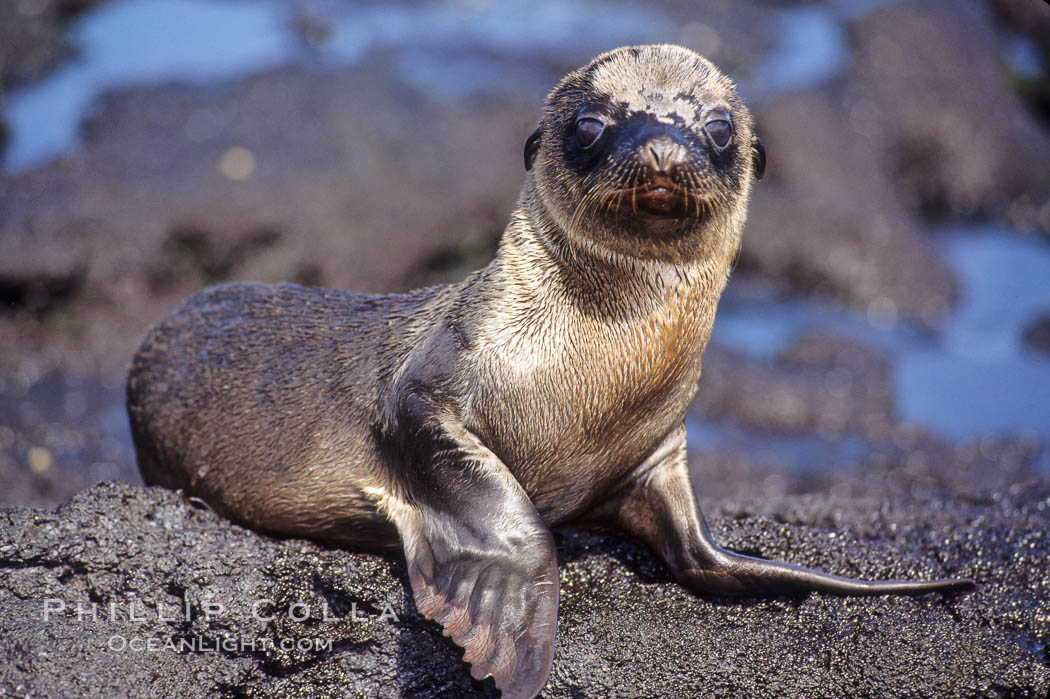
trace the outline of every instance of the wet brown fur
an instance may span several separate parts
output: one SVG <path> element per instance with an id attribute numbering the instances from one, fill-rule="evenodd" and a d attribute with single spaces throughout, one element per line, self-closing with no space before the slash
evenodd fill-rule
<path id="1" fill-rule="evenodd" d="M 128 410 L 144 479 L 200 497 L 225 515 L 259 530 L 339 541 L 370 548 L 404 548 L 417 607 L 465 649 L 475 677 L 492 675 L 506 696 L 533 696 L 544 684 L 552 657 L 558 578 L 550 526 L 569 524 L 611 528 L 638 538 L 659 552 L 683 582 L 697 592 L 798 593 L 817 588 L 845 594 L 875 594 L 874 586 L 727 552 L 712 543 L 693 499 L 684 458 L 684 415 L 695 391 L 717 304 L 739 247 L 760 146 L 731 82 L 697 54 L 672 45 L 620 48 L 569 74 L 550 94 L 537 133 L 526 147 L 526 180 L 494 261 L 462 282 L 401 295 L 375 296 L 291 285 L 229 284 L 202 291 L 151 330 L 134 360 L 128 380 Z M 595 167 L 584 168 L 572 149 L 573 125 L 582 107 L 600 110 L 626 134 L 629 114 L 644 128 L 674 122 L 692 145 L 677 152 L 683 162 L 671 173 L 679 217 L 646 214 L 646 196 L 657 184 L 645 144 L 613 150 Z M 731 114 L 734 144 L 717 158 L 700 132 L 712 109 Z"/>
<path id="2" fill-rule="evenodd" d="M 412 354 L 444 338 L 450 327 L 469 344 L 444 350 L 455 354 L 457 386 L 445 387 L 469 428 L 503 460 L 548 523 L 557 524 L 584 517 L 591 502 L 604 497 L 658 440 L 680 423 L 695 389 L 718 298 L 739 244 L 749 190 L 749 157 L 742 157 L 744 188 L 707 192 L 708 199 L 732 203 L 729 214 L 679 234 L 670 242 L 637 236 L 629 219 L 611 244 L 594 207 L 609 203 L 608 182 L 586 194 L 545 145 L 530 172 L 495 260 L 460 284 L 383 297 L 298 287 L 231 284 L 203 290 L 151 331 L 135 359 L 129 378 L 129 405 L 144 478 L 204 498 L 228 516 L 264 531 L 329 538 L 373 546 L 380 492 L 391 488 L 390 466 L 369 446 L 384 394 Z M 590 89 L 586 70 L 571 73 L 553 93 L 541 128 L 551 133 L 563 128 L 565 96 Z M 661 79 L 694 82 L 698 64 L 712 82 L 700 94 L 722 91 L 732 84 L 695 54 L 682 53 Z M 749 139 L 750 115 L 737 103 L 739 138 Z M 358 536 L 358 523 L 370 523 L 365 537 Z M 574 216 L 573 229 L 558 224 Z"/>

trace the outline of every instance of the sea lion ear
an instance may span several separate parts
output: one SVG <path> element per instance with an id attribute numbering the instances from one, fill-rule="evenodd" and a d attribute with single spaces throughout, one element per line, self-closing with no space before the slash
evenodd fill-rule
<path id="1" fill-rule="evenodd" d="M 537 128 L 526 140 L 524 148 L 524 164 L 527 171 L 531 169 L 541 144 L 542 133 L 541 128 Z"/>
<path id="2" fill-rule="evenodd" d="M 754 176 L 757 181 L 763 178 L 766 166 L 766 152 L 763 144 L 760 138 L 754 134 L 752 144 L 752 156 Z"/>

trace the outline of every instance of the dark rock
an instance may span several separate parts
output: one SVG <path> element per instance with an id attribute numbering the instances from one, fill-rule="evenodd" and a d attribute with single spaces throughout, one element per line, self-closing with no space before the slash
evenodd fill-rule
<path id="1" fill-rule="evenodd" d="M 1035 321 L 1024 331 L 1023 340 L 1026 347 L 1034 351 L 1050 354 L 1050 317 L 1045 317 Z"/>
<path id="2" fill-rule="evenodd" d="M 986 435 L 952 444 L 928 431 L 901 421 L 895 411 L 889 362 L 875 350 L 831 333 L 806 333 L 787 345 L 771 362 L 746 358 L 717 346 L 709 346 L 704 356 L 704 372 L 688 419 L 716 434 L 691 444 L 690 461 L 698 491 L 710 497 L 733 498 L 809 493 L 831 493 L 839 497 L 899 498 L 948 496 L 971 499 L 1038 478 L 1038 460 L 1046 447 L 1035 437 Z"/>
<path id="3" fill-rule="evenodd" d="M 755 105 L 758 130 L 769 152 L 768 178 L 756 186 L 739 270 L 774 279 L 792 291 L 835 298 L 862 309 L 889 301 L 899 315 L 934 324 L 950 305 L 956 292 L 949 272 L 928 245 L 925 221 L 930 218 L 1004 217 L 1017 228 L 1050 232 L 1050 137 L 1005 77 L 1001 62 L 1002 40 L 978 5 L 925 1 L 884 6 L 850 23 L 851 59 L 846 74 L 820 87 L 787 94 Z"/>
<path id="4" fill-rule="evenodd" d="M 1050 4 L 1046 3 L 1032 2 L 1025 0 L 988 0 L 988 4 L 1001 16 L 1014 31 L 1026 36 L 1036 43 L 1046 60 L 1050 63 Z"/>
<path id="5" fill-rule="evenodd" d="M 64 51 L 61 30 L 54 13 L 44 8 L 35 7 L 36 3 L 13 2 L 0 3 L 0 91 L 43 74 L 55 64 Z"/>
<path id="6" fill-rule="evenodd" d="M 5 89 L 41 76 L 50 70 L 68 51 L 64 40 L 62 23 L 69 16 L 97 4 L 102 0 L 11 0 L 0 4 L 0 96 Z"/>
<path id="7" fill-rule="evenodd" d="M 123 369 L 144 331 L 199 287 L 222 280 L 295 281 L 375 292 L 402 290 L 426 278 L 428 261 L 440 253 L 490 245 L 502 231 L 522 181 L 521 148 L 538 115 L 543 98 L 496 95 L 452 102 L 402 84 L 379 59 L 343 72 L 288 68 L 238 81 L 224 89 L 178 86 L 138 89 L 104 97 L 86 126 L 86 144 L 81 150 L 26 173 L 0 176 L 0 289 L 48 289 L 47 280 L 75 280 L 75 294 L 32 296 L 35 306 L 9 304 L 0 315 L 0 368 L 18 372 L 29 356 L 52 367 L 111 376 Z M 52 321 L 60 309 L 60 333 Z"/>
<path id="8" fill-rule="evenodd" d="M 0 374 L 0 481 L 5 485 L 0 490 L 0 505 L 28 505 L 36 507 L 53 507 L 68 500 L 77 493 L 103 480 L 120 480 L 133 483 L 141 483 L 128 430 L 122 383 L 110 386 L 93 381 L 54 373 L 36 377 Z"/>
<path id="9" fill-rule="evenodd" d="M 849 77 L 858 95 L 858 108 L 874 113 L 891 154 L 898 194 L 926 211 L 951 215 L 999 214 L 1019 197 L 1035 197 L 1039 205 L 1046 202 L 1050 184 L 1050 138 L 1005 80 L 993 24 L 983 20 L 980 6 L 963 12 L 957 3 L 920 2 L 898 4 L 877 11 L 852 26 L 856 47 L 855 65 Z"/>
<path id="10" fill-rule="evenodd" d="M 719 505 L 709 519 L 716 538 L 731 547 L 852 575 L 888 577 L 972 576 L 978 589 L 956 597 L 843 599 L 815 594 L 803 600 L 773 599 L 732 600 L 696 598 L 677 585 L 649 553 L 613 537 L 559 534 L 562 594 L 554 669 L 545 696 L 695 696 L 701 694 L 763 696 L 1045 696 L 1050 689 L 1050 572 L 1050 486 L 1043 484 L 974 502 L 946 499 L 883 502 L 826 498 L 790 498 Z M 0 691 L 11 695 L 322 696 L 426 696 L 488 692 L 471 683 L 454 647 L 414 612 L 401 562 L 295 540 L 276 540 L 242 529 L 168 491 L 106 483 L 79 495 L 55 513 L 14 507 L 0 514 Z M 151 638 L 162 644 L 201 643 L 217 651 L 134 651 L 123 644 Z M 302 646 L 263 648 L 263 641 L 304 640 Z M 362 622 L 348 618 L 354 603 Z M 387 607 L 398 619 L 380 617 Z M 209 603 L 223 606 L 209 616 Z M 258 638 L 255 650 L 243 642 Z"/>
<path id="11" fill-rule="evenodd" d="M 1011 437 L 988 437 L 952 445 L 921 431 L 899 427 L 891 435 L 875 440 L 798 435 L 794 444 L 790 435 L 782 446 L 766 432 L 748 432 L 714 449 L 699 444 L 690 451 L 690 466 L 697 493 L 708 498 L 742 499 L 803 494 L 830 494 L 839 498 L 893 499 L 951 497 L 973 502 L 987 498 L 989 492 L 1027 487 L 1041 480 L 1038 459 L 1044 447 L 1036 440 Z"/>
<path id="12" fill-rule="evenodd" d="M 851 96 L 843 90 L 806 91 L 778 98 L 757 108 L 758 130 L 769 154 L 768 177 L 756 185 L 740 261 L 740 271 L 772 279 L 798 293 L 834 298 L 864 310 L 879 297 L 888 299 L 901 315 L 932 322 L 946 311 L 955 293 L 952 277 L 928 244 L 920 221 L 900 201 L 886 172 L 886 147 L 877 134 L 862 134 L 850 118 Z"/>
<path id="13" fill-rule="evenodd" d="M 744 426 L 766 430 L 790 432 L 814 431 L 827 435 L 851 433 L 873 438 L 886 435 L 894 423 L 891 389 L 886 361 L 870 349 L 841 338 L 820 334 L 807 336 L 790 346 L 776 362 L 769 364 L 753 361 L 718 346 L 710 346 L 704 355 L 704 370 L 696 399 L 691 407 L 695 414 L 711 419 L 731 418 Z"/>

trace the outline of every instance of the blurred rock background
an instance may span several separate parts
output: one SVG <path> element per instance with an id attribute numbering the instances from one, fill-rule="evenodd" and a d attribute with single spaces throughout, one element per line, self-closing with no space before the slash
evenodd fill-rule
<path id="1" fill-rule="evenodd" d="M 704 498 L 766 498 L 811 491 L 874 499 L 944 495 L 976 499 L 1046 479 L 1050 466 L 1050 8 L 1040 0 L 947 0 L 895 1 L 659 0 L 651 3 L 459 0 L 348 2 L 335 0 L 12 0 L 0 8 L 0 503 L 54 506 L 101 479 L 139 481 L 123 409 L 123 371 L 145 330 L 199 287 L 225 280 L 292 281 L 382 293 L 458 279 L 489 260 L 522 182 L 521 150 L 548 90 L 566 71 L 619 44 L 670 41 L 697 49 L 734 77 L 754 113 L 769 154 L 767 177 L 756 187 L 741 260 L 724 298 L 688 425 L 698 492 Z"/>

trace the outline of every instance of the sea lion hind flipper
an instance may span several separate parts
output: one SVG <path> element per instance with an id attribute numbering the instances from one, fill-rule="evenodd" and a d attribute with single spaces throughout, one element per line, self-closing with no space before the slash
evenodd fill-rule
<path id="1" fill-rule="evenodd" d="M 491 675 L 504 697 L 534 697 L 543 688 L 552 665 L 559 587 L 556 553 L 552 537 L 526 493 L 498 458 L 464 427 L 427 418 L 423 427 L 415 420 L 400 422 L 401 436 L 412 443 L 417 465 L 406 472 L 405 496 L 385 508 L 400 532 L 416 608 L 427 618 L 438 622 L 447 636 L 464 649 L 464 661 L 470 663 L 472 676 L 479 680 Z"/>
<path id="2" fill-rule="evenodd" d="M 714 541 L 696 504 L 686 462 L 684 427 L 670 436 L 638 470 L 638 477 L 617 501 L 608 505 L 603 515 L 614 518 L 619 527 L 646 543 L 661 555 L 679 580 L 697 594 L 733 595 L 778 595 L 801 596 L 814 591 L 845 596 L 868 596 L 890 594 L 915 595 L 933 592 L 954 593 L 975 587 L 973 581 L 966 579 L 943 579 L 928 581 L 896 580 L 874 581 L 847 578 L 787 563 L 748 556 L 722 548 Z"/>

